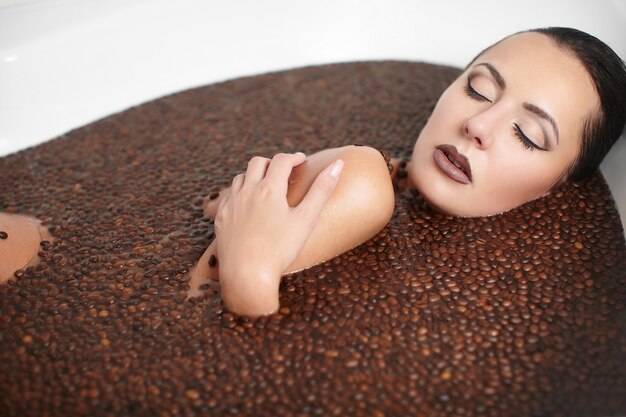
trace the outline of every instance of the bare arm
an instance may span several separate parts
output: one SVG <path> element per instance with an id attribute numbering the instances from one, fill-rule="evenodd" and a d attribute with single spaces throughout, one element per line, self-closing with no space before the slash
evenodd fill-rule
<path id="1" fill-rule="evenodd" d="M 215 221 L 216 246 L 220 267 L 220 284 L 224 303 L 228 309 L 236 313 L 251 316 L 256 316 L 273 313 L 278 309 L 278 290 L 281 274 L 294 260 L 313 229 L 320 211 L 334 190 L 343 162 L 337 161 L 325 169 L 316 179 L 304 199 L 295 207 L 289 207 L 287 200 L 288 178 L 294 166 L 302 163 L 305 159 L 304 153 L 292 154 L 277 154 L 271 161 L 267 158 L 255 157 L 250 160 L 246 173 L 237 175 L 233 180 L 229 195 L 221 201 Z"/>
<path id="2" fill-rule="evenodd" d="M 226 228 L 221 232 L 219 219 L 216 218 L 216 240 L 219 260 L 219 271 L 224 303 L 230 310 L 239 314 L 254 316 L 271 313 L 278 309 L 278 290 L 280 275 L 302 269 L 327 260 L 366 241 L 380 231 L 388 222 L 393 211 L 394 203 L 393 189 L 384 159 L 377 150 L 367 147 L 346 146 L 322 151 L 309 156 L 304 163 L 298 164 L 289 175 L 287 197 L 289 207 L 297 208 L 315 188 L 311 186 L 317 178 L 323 180 L 324 172 L 331 163 L 338 159 L 344 160 L 344 167 L 335 189 L 309 221 L 299 216 L 292 225 L 281 232 L 274 230 L 264 232 L 272 234 L 272 238 L 257 234 L 257 244 L 264 245 L 268 243 L 299 248 L 290 264 L 281 266 L 275 265 L 283 250 L 276 247 L 269 252 L 257 249 L 245 251 L 239 243 L 248 241 L 256 235 L 249 226 L 235 239 L 234 233 Z M 258 211 L 263 222 L 275 215 L 275 209 L 258 204 L 247 209 L 251 212 Z M 303 242 L 293 243 L 293 234 L 307 224 L 313 228 Z M 227 240 L 234 252 L 220 248 L 220 240 Z M 221 259 L 228 255 L 233 255 L 230 259 Z"/>
<path id="3" fill-rule="evenodd" d="M 327 149 L 308 156 L 306 162 L 294 168 L 290 181 L 287 199 L 292 206 L 298 204 L 305 195 L 316 176 L 332 161 L 341 158 L 345 163 L 341 177 L 332 195 L 321 211 L 315 227 L 295 261 L 282 273 L 286 274 L 318 264 L 334 257 L 363 243 L 378 233 L 390 220 L 395 204 L 393 188 L 388 170 L 384 159 L 378 150 L 367 146 L 350 146 Z"/>

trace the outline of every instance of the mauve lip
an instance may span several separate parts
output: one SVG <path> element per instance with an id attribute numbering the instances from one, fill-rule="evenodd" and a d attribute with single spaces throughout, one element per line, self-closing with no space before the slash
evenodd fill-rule
<path id="1" fill-rule="evenodd" d="M 442 171 L 458 182 L 466 184 L 472 181 L 471 168 L 467 157 L 457 151 L 455 146 L 447 144 L 437 146 L 434 155 L 435 161 Z M 443 160 L 440 154 L 443 154 L 447 160 Z M 462 167 L 460 170 L 458 166 Z"/>

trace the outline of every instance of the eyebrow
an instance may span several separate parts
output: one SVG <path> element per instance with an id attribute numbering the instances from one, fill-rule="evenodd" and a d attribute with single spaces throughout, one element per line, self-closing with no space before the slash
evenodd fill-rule
<path id="1" fill-rule="evenodd" d="M 540 108 L 528 102 L 524 102 L 523 105 L 524 108 L 529 111 L 543 119 L 549 122 L 553 129 L 556 137 L 557 145 L 559 142 L 559 133 L 557 125 L 554 119 L 547 112 Z"/>
<path id="2" fill-rule="evenodd" d="M 559 142 L 559 132 L 558 127 L 553 117 L 548 113 L 542 109 L 537 106 L 527 102 L 523 102 L 523 108 L 545 120 L 550 124 L 554 131 L 557 142 L 557 145 Z M 492 64 L 486 63 L 480 63 L 475 66 L 485 66 L 489 71 L 493 77 L 500 88 L 500 89 L 505 90 L 506 88 L 506 83 L 504 79 L 496 68 Z"/>
<path id="3" fill-rule="evenodd" d="M 477 66 L 485 66 L 489 71 L 493 77 L 500 88 L 500 89 L 504 90 L 506 89 L 506 85 L 505 81 L 501 75 L 496 69 L 494 66 L 488 63 L 481 63 L 476 65 Z"/>

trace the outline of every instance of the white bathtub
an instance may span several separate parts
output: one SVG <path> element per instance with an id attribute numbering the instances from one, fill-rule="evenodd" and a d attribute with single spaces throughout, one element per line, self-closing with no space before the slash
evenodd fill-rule
<path id="1" fill-rule="evenodd" d="M 313 64 L 357 60 L 391 59 L 418 60 L 462 66 L 485 46 L 514 31 L 541 26 L 573 26 L 592 33 L 609 44 L 622 58 L 626 58 L 626 0 L 575 0 L 509 2 L 505 1 L 327 0 L 204 1 L 200 0 L 0 0 L 0 157 L 37 144 L 70 130 L 129 107 L 179 90 L 246 75 Z M 626 139 L 622 138 L 602 167 L 618 205 L 623 224 L 626 218 Z"/>

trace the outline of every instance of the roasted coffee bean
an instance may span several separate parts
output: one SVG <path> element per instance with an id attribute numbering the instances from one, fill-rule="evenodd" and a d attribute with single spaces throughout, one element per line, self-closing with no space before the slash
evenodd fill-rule
<path id="1" fill-rule="evenodd" d="M 230 313 L 219 296 L 219 283 L 200 282 L 198 297 L 188 298 L 191 272 L 214 237 L 214 225 L 204 217 L 199 202 L 217 198 L 254 154 L 268 156 L 302 149 L 307 154 L 359 140 L 400 160 L 398 178 L 402 177 L 416 137 L 438 97 L 461 72 L 450 67 L 393 61 L 328 65 L 244 78 L 163 97 L 76 129 L 55 140 L 0 158 L 0 209 L 31 214 L 44 221 L 55 239 L 41 244 L 38 263 L 19 269 L 0 288 L 0 415 L 182 416 L 193 415 L 290 416 L 596 416 L 621 415 L 626 408 L 626 336 L 624 329 L 626 298 L 626 250 L 618 214 L 601 173 L 579 183 L 561 185 L 549 194 L 516 209 L 488 218 L 456 218 L 433 211 L 416 192 L 395 194 L 395 210 L 389 224 L 367 242 L 327 261 L 281 278 L 279 312 L 253 320 Z"/>

